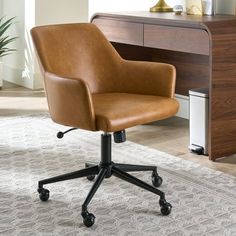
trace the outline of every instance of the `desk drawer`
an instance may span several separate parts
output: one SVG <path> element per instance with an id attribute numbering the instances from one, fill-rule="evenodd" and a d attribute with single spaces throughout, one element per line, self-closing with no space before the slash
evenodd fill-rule
<path id="1" fill-rule="evenodd" d="M 118 21 L 114 20 L 102 19 L 94 19 L 92 23 L 96 24 L 105 35 L 108 39 L 109 41 L 127 44 L 137 45 L 139 46 L 143 46 L 143 24 L 137 23 Z"/>
<path id="2" fill-rule="evenodd" d="M 179 51 L 183 52 L 200 54 L 205 55 L 209 55 L 209 38 L 208 34 L 205 30 L 188 28 L 174 27 L 169 26 L 151 25 L 146 24 L 144 27 L 144 46 L 149 47 L 170 50 Z"/>

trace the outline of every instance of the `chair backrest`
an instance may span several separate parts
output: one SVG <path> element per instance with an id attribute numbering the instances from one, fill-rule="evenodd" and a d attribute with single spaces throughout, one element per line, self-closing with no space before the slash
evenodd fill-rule
<path id="1" fill-rule="evenodd" d="M 63 77 L 74 78 L 79 78 L 85 81 L 88 85 L 92 93 L 105 92 L 112 92 L 119 84 L 118 77 L 120 68 L 118 66 L 122 63 L 117 63 L 122 59 L 102 33 L 95 25 L 88 23 L 77 23 L 75 24 L 52 25 L 46 26 L 40 26 L 33 28 L 31 32 L 38 55 L 44 72 L 49 72 Z"/>

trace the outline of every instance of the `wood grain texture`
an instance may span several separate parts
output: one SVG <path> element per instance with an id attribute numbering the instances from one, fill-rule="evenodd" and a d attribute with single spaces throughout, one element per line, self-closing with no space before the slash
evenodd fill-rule
<path id="1" fill-rule="evenodd" d="M 210 87 L 210 122 L 211 120 L 210 129 L 211 134 L 210 139 L 211 152 L 210 156 L 213 160 L 220 157 L 236 153 L 236 46 L 236 20 L 230 20 L 226 22 L 209 22 L 205 23 L 208 28 L 211 35 L 212 47 L 211 56 L 212 60 L 212 69 Z"/>
<path id="2" fill-rule="evenodd" d="M 128 45 L 115 45 L 119 53 L 125 58 L 130 59 L 167 62 L 176 66 L 177 70 L 177 79 L 176 92 L 182 94 L 186 95 L 188 90 L 197 87 L 209 87 L 210 92 L 209 97 L 209 158 L 212 160 L 236 153 L 236 46 L 236 16 L 219 15 L 210 17 L 202 16 L 176 16 L 170 13 L 160 14 L 151 14 L 147 12 L 129 12 L 131 13 L 99 14 L 94 16 L 92 22 L 98 18 L 109 20 L 111 18 L 116 21 L 138 23 L 144 25 L 144 33 L 143 37 L 145 46 L 142 49 L 132 48 Z M 202 40 L 200 35 L 195 34 L 197 41 L 192 38 L 191 34 L 187 34 L 183 37 L 179 34 L 178 38 L 174 37 L 172 27 L 176 27 L 178 32 L 182 28 L 187 28 L 185 32 L 208 32 L 208 39 L 205 33 Z M 163 46 L 159 42 L 165 43 L 162 36 L 157 36 L 160 32 L 154 29 L 166 29 L 165 36 L 168 42 Z M 189 48 L 184 48 L 185 42 L 188 35 L 190 35 L 188 40 L 193 40 L 193 45 Z M 160 50 L 158 47 L 162 48 L 172 50 Z M 119 41 L 121 44 L 126 42 Z M 199 38 L 202 43 L 199 44 Z M 195 31 L 196 29 L 201 31 Z"/>
<path id="3" fill-rule="evenodd" d="M 138 23 L 126 22 L 112 20 L 98 19 L 94 19 L 94 23 L 97 25 L 110 41 L 123 43 L 135 45 L 139 45 L 143 46 L 143 24 Z"/>
<path id="4" fill-rule="evenodd" d="M 153 25 L 145 24 L 144 27 L 144 46 L 149 47 L 176 51 L 192 53 L 207 55 L 209 55 L 209 37 L 207 31 L 200 29 L 196 29 L 180 27 L 173 27 L 157 25 Z"/>

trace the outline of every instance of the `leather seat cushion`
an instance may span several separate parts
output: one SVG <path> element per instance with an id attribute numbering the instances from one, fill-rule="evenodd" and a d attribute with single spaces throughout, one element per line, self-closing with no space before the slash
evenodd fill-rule
<path id="1" fill-rule="evenodd" d="M 104 93 L 100 94 L 93 94 L 92 96 L 94 105 L 95 113 L 96 124 L 97 130 L 108 132 L 113 132 L 125 129 L 133 126 L 151 122 L 158 120 L 167 118 L 173 116 L 178 110 L 179 104 L 175 99 L 164 97 L 148 95 L 133 94 L 125 93 Z"/>

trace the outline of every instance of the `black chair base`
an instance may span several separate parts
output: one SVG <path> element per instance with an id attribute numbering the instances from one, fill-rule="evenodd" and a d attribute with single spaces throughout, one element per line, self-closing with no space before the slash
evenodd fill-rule
<path id="1" fill-rule="evenodd" d="M 69 173 L 51 178 L 39 181 L 38 186 L 38 190 L 41 201 L 47 201 L 49 198 L 49 190 L 43 188 L 43 185 L 56 182 L 78 178 L 85 177 L 89 180 L 93 180 L 97 176 L 94 183 L 87 196 L 82 206 L 82 214 L 84 224 L 88 227 L 92 226 L 95 221 L 95 216 L 87 210 L 88 205 L 102 182 L 104 178 L 109 178 L 113 175 L 123 180 L 147 190 L 159 196 L 160 196 L 159 204 L 161 208 L 161 213 L 164 215 L 168 215 L 171 213 L 172 205 L 165 200 L 165 194 L 161 191 L 133 176 L 126 172 L 139 171 L 152 171 L 152 182 L 155 187 L 159 187 L 162 183 L 162 178 L 158 175 L 156 166 L 133 165 L 127 164 L 116 164 L 111 161 L 111 134 L 101 134 L 101 161 L 99 165 L 95 165 L 86 163 L 86 168 L 81 170 Z"/>

